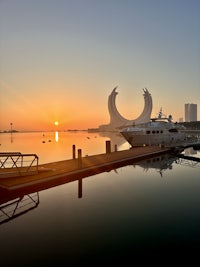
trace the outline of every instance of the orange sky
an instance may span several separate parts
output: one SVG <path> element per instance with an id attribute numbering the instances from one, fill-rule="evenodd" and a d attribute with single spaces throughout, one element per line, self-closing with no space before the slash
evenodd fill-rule
<path id="1" fill-rule="evenodd" d="M 200 87 L 200 37 L 199 33 L 200 17 L 200 2 L 194 0 L 182 1 L 180 6 L 179 1 L 128 1 L 126 5 L 119 1 L 77 1 L 53 1 L 49 6 L 48 1 L 43 0 L 43 6 L 39 0 L 31 1 L 11 1 L 0 1 L 0 34 L 1 38 L 0 51 L 1 62 L 0 67 L 0 131 L 9 130 L 11 121 L 15 130 L 36 130 L 47 131 L 55 128 L 54 121 L 59 121 L 58 129 L 86 129 L 109 123 L 109 116 L 107 104 L 108 98 L 114 87 L 118 86 L 118 95 L 116 101 L 116 105 L 120 113 L 128 119 L 134 119 L 143 111 L 144 102 L 142 89 L 146 87 L 152 95 L 153 101 L 153 107 L 152 116 L 156 115 L 161 107 L 166 115 L 172 114 L 174 121 L 184 118 L 184 103 L 194 103 L 200 105 L 199 91 Z"/>

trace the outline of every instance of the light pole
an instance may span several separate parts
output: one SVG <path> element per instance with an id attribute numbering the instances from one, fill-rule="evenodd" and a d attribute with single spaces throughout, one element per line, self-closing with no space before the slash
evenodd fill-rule
<path id="1" fill-rule="evenodd" d="M 11 137 L 11 144 L 13 141 L 12 135 L 13 129 L 12 128 L 13 124 L 11 121 L 10 125 L 10 129 Z"/>

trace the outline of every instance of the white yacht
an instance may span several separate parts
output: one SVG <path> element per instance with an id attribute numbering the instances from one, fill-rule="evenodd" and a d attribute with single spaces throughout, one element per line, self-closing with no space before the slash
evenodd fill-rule
<path id="1" fill-rule="evenodd" d="M 186 128 L 176 123 L 172 122 L 172 116 L 170 115 L 167 117 L 163 114 L 161 109 L 157 117 L 152 119 L 148 122 L 124 128 L 120 131 L 121 134 L 132 147 L 139 146 L 148 146 L 157 145 L 174 147 L 184 143 L 186 141 L 187 137 L 183 130 Z"/>

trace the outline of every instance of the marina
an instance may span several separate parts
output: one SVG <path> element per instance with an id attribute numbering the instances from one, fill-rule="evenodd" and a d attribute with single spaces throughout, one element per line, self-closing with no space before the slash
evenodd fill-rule
<path id="1" fill-rule="evenodd" d="M 160 140 L 158 137 L 156 145 L 154 136 L 153 134 L 154 145 L 145 146 L 145 144 L 127 149 L 125 150 L 117 151 L 117 144 L 114 145 L 114 151 L 111 151 L 111 141 L 107 140 L 105 143 L 105 153 L 89 156 L 82 156 L 82 149 L 76 149 L 76 145 L 72 145 L 72 159 L 57 161 L 43 164 L 39 164 L 39 157 L 35 154 L 24 154 L 20 152 L 0 152 L 0 187 L 8 189 L 27 188 L 33 185 L 46 184 L 61 184 L 67 181 L 71 181 L 114 169 L 114 168 L 128 163 L 134 161 L 136 162 L 159 155 L 169 153 L 177 155 L 180 157 L 186 157 L 179 152 L 183 152 L 186 148 L 193 147 L 193 149 L 199 149 L 200 143 L 198 142 L 183 143 L 171 146 L 166 146 L 159 144 Z M 190 160 L 193 160 L 192 156 Z"/>
<path id="2" fill-rule="evenodd" d="M 164 262 L 168 265 L 196 265 L 199 259 L 200 239 L 200 141 L 199 85 L 200 1 L 195 0 L 172 1 L 89 1 L 9 0 L 0 2 L 1 28 L 1 71 L 0 82 L 1 100 L 0 111 L 0 266 L 5 267 L 61 266 L 72 267 L 130 266 L 151 264 L 160 266 Z"/>
<path id="3" fill-rule="evenodd" d="M 1 248 L 3 256 L 7 251 L 15 256 L 15 262 L 24 265 L 29 261 L 35 264 L 49 257 L 52 262 L 59 264 L 63 260 L 71 266 L 85 262 L 93 264 L 97 258 L 102 265 L 105 260 L 110 263 L 116 262 L 116 254 L 122 258 L 141 257 L 144 253 L 150 257 L 154 254 L 155 249 L 161 255 L 163 251 L 170 250 L 170 255 L 180 252 L 195 253 L 199 247 L 200 234 L 199 229 L 199 205 L 200 201 L 199 192 L 199 150 L 194 150 L 191 146 L 185 149 L 180 155 L 160 146 L 151 146 L 131 148 L 125 140 L 116 133 L 114 134 L 109 133 L 109 139 L 105 134 L 80 132 L 73 133 L 61 132 L 57 133 L 45 133 L 45 137 L 40 133 L 14 133 L 11 141 L 9 133 L 1 135 L 1 152 L 5 159 L 7 151 L 17 151 L 13 153 L 15 165 L 18 157 L 19 164 L 28 162 L 29 167 L 38 167 L 25 175 L 19 175 L 19 171 L 23 173 L 21 167 L 17 171 L 17 176 L 0 177 L 0 233 L 3 241 Z M 2 264 L 12 263 L 12 259 L 2 256 Z M 1 174 L 5 175 L 5 168 L 1 168 Z M 10 241 L 15 242 L 16 246 L 10 246 Z M 34 248 L 34 253 L 29 249 L 30 247 Z M 44 254 L 44 247 L 48 252 Z M 22 162 L 19 157 L 24 157 Z"/>
<path id="4" fill-rule="evenodd" d="M 27 167 L 19 167 L 16 172 L 16 166 L 13 168 L 5 168 L 1 169 L 0 176 L 0 186 L 4 188 L 11 189 L 13 190 L 18 188 L 29 187 L 35 184 L 40 184 L 49 183 L 54 181 L 57 183 L 63 183 L 69 180 L 73 181 L 81 177 L 81 178 L 103 172 L 113 169 L 118 166 L 125 164 L 131 161 L 139 161 L 146 158 L 170 152 L 170 149 L 162 148 L 157 146 L 151 147 L 143 147 L 121 151 L 109 152 L 102 154 L 90 156 L 74 158 L 74 159 L 55 162 L 38 165 L 36 170 L 29 173 L 22 170 Z M 12 156 L 16 156 L 14 152 Z"/>

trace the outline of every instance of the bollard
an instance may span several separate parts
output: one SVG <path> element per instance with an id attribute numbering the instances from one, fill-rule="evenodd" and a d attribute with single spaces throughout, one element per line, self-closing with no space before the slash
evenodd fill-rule
<path id="1" fill-rule="evenodd" d="M 76 157 L 75 145 L 73 145 L 72 148 L 72 158 L 75 159 Z"/>
<path id="2" fill-rule="evenodd" d="M 82 168 L 82 150 L 80 149 L 78 149 L 78 168 Z"/>
<path id="3" fill-rule="evenodd" d="M 112 141 L 108 140 L 106 142 L 106 153 L 111 153 L 111 142 Z"/>
<path id="4" fill-rule="evenodd" d="M 115 147 L 114 148 L 116 153 L 117 151 L 117 145 L 115 143 Z"/>

